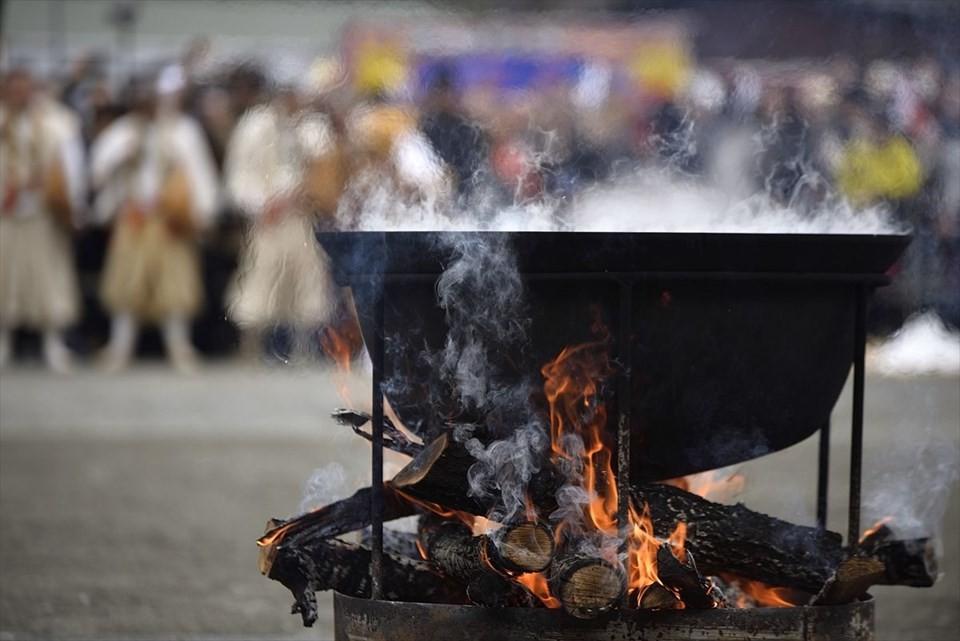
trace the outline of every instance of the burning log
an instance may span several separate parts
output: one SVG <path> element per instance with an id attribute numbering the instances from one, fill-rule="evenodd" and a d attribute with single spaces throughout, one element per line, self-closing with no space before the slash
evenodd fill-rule
<path id="1" fill-rule="evenodd" d="M 416 457 L 422 450 L 424 445 L 409 440 L 405 434 L 396 427 L 389 417 L 384 416 L 383 423 L 383 447 L 407 456 Z M 372 420 L 372 416 L 365 412 L 347 409 L 336 409 L 331 414 L 338 424 L 350 426 L 354 433 L 367 440 L 372 442 L 372 435 L 361 429 L 364 425 Z"/>
<path id="2" fill-rule="evenodd" d="M 657 566 L 658 578 L 668 590 L 672 591 L 687 607 L 695 609 L 708 609 L 718 607 L 723 599 L 718 599 L 713 592 L 712 585 L 699 573 L 693 559 L 693 555 L 690 551 L 686 551 L 687 561 L 682 561 L 675 556 L 669 544 L 665 543 L 660 546 L 657 552 Z"/>
<path id="3" fill-rule="evenodd" d="M 817 594 L 834 575 L 836 570 L 848 556 L 839 533 L 793 524 L 751 510 L 740 504 L 732 506 L 717 504 L 675 487 L 659 484 L 649 484 L 633 488 L 633 497 L 637 505 L 649 504 L 657 536 L 666 539 L 680 521 L 687 524 L 686 549 L 695 554 L 701 572 L 710 575 L 727 572 L 773 585 L 789 587 Z M 886 568 L 878 584 L 927 586 L 933 584 L 936 572 L 929 569 L 928 559 L 933 557 L 928 541 L 922 539 L 914 542 L 888 541 L 861 545 L 862 555 L 882 560 Z"/>
<path id="4" fill-rule="evenodd" d="M 280 546 L 267 575 L 288 588 L 295 597 L 293 612 L 301 614 L 304 626 L 311 627 L 317 618 L 316 591 L 332 590 L 355 597 L 370 598 L 371 582 L 369 572 L 371 553 L 369 549 L 334 539 L 294 547 Z M 461 604 L 465 602 L 465 588 L 462 582 L 440 576 L 427 562 L 384 554 L 383 559 L 384 585 L 384 598 L 389 600 Z"/>
<path id="5" fill-rule="evenodd" d="M 371 488 L 363 488 L 347 498 L 287 521 L 272 519 L 268 522 L 267 532 L 257 541 L 260 547 L 259 564 L 260 570 L 264 575 L 268 575 L 278 547 L 297 547 L 316 541 L 328 539 L 370 526 L 371 516 L 370 498 Z M 384 487 L 384 522 L 416 514 L 416 506 L 402 497 Z"/>
<path id="6" fill-rule="evenodd" d="M 767 583 L 795 588 L 814 593 L 819 591 L 845 556 L 840 535 L 815 528 L 795 525 L 751 510 L 740 504 L 732 506 L 717 504 L 675 487 L 651 483 L 633 489 L 633 497 L 637 505 L 649 504 L 657 537 L 667 538 L 680 522 L 687 523 L 686 549 L 695 555 L 700 571 L 707 575 L 728 572 Z"/>
<path id="7" fill-rule="evenodd" d="M 549 581 L 550 591 L 560 602 L 565 610 L 574 616 L 585 619 L 594 618 L 614 608 L 622 601 L 627 589 L 627 576 L 623 567 L 602 558 L 583 554 L 569 554 L 555 560 L 551 568 Z"/>
<path id="8" fill-rule="evenodd" d="M 553 558 L 554 546 L 551 530 L 541 523 L 527 522 L 505 525 L 493 535 L 482 534 L 475 536 L 465 524 L 431 515 L 421 520 L 420 542 L 429 560 L 445 574 L 466 580 L 470 580 L 488 571 L 511 575 L 546 570 Z"/>

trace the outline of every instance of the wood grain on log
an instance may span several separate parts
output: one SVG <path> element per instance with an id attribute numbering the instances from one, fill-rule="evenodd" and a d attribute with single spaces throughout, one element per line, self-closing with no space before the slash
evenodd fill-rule
<path id="1" fill-rule="evenodd" d="M 560 601 L 564 609 L 569 613 L 579 618 L 594 618 L 614 608 L 622 601 L 627 589 L 627 575 L 622 565 L 615 565 L 604 559 L 582 554 L 572 554 L 555 560 L 550 570 L 549 586 L 551 594 Z"/>

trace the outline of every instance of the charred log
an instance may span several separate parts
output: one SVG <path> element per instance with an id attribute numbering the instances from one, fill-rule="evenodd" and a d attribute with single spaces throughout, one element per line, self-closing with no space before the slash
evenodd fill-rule
<path id="1" fill-rule="evenodd" d="M 548 568 L 553 557 L 553 538 L 549 528 L 540 523 L 522 523 L 504 526 L 493 535 L 482 534 L 474 536 L 470 528 L 460 522 L 447 520 L 434 514 L 422 518 L 419 535 L 421 546 L 426 552 L 427 558 L 445 574 L 465 580 L 470 580 L 489 571 L 507 575 L 541 571 Z"/>
<path id="2" fill-rule="evenodd" d="M 277 551 L 268 575 L 288 588 L 294 596 L 293 612 L 300 614 L 305 627 L 310 627 L 317 620 L 317 607 L 315 595 L 317 591 L 334 590 L 353 597 L 369 598 L 371 590 L 370 567 L 371 551 L 366 548 L 332 539 L 295 547 L 281 546 Z M 383 561 L 384 598 L 389 600 L 460 604 L 465 603 L 465 586 L 461 582 L 442 577 L 426 562 L 384 554 Z"/>
<path id="3" fill-rule="evenodd" d="M 899 585 L 917 587 L 929 587 L 935 584 L 938 574 L 935 545 L 931 539 L 925 538 L 906 540 L 895 540 L 893 531 L 884 524 L 860 542 L 859 548 L 862 554 L 881 560 L 884 564 L 884 573 L 877 583 L 883 585 Z"/>
<path id="4" fill-rule="evenodd" d="M 681 521 L 687 524 L 686 549 L 694 554 L 700 571 L 707 575 L 728 572 L 765 583 L 801 589 L 815 594 L 819 591 L 845 556 L 840 535 L 816 528 L 795 525 L 751 510 L 740 504 L 731 506 L 714 503 L 678 488 L 665 485 L 651 484 L 634 488 L 633 497 L 638 507 L 648 503 L 657 536 L 666 539 Z"/>

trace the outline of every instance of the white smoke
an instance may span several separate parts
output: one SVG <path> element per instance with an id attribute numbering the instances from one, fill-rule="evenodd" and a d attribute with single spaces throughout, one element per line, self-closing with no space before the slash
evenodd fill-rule
<path id="1" fill-rule="evenodd" d="M 315 469 L 304 485 L 303 492 L 304 496 L 300 505 L 300 513 L 305 513 L 331 503 L 338 499 L 343 498 L 346 494 L 346 471 L 339 462 L 331 462 L 326 465 Z"/>

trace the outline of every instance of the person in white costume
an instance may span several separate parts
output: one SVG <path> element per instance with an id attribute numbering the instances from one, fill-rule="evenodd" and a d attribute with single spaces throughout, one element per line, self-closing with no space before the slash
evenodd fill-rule
<path id="1" fill-rule="evenodd" d="M 43 353 L 48 366 L 59 372 L 68 371 L 71 363 L 70 353 L 63 341 L 63 330 L 76 321 L 79 313 L 79 294 L 69 238 L 82 209 L 86 186 L 80 122 L 67 108 L 36 92 L 29 71 L 13 70 L 4 76 L 0 112 L 0 188 L 2 192 L 0 211 L 0 368 L 11 359 L 12 331 L 20 326 L 42 331 Z"/>
<path id="2" fill-rule="evenodd" d="M 242 252 L 236 278 L 227 293 L 228 313 L 244 332 L 247 349 L 259 343 L 266 331 L 279 325 L 293 331 L 295 351 L 305 352 L 309 333 L 328 322 L 337 308 L 337 292 L 330 276 L 329 259 L 313 238 L 314 225 L 333 216 L 339 194 L 342 168 L 337 138 L 330 120 L 323 114 L 307 109 L 294 89 L 285 87 L 270 103 L 251 109 L 237 125 L 227 147 L 224 169 L 225 189 L 234 206 L 249 218 L 247 245 Z"/>
<path id="3" fill-rule="evenodd" d="M 115 372 L 129 363 L 140 323 L 159 323 L 169 358 L 177 369 L 188 371 L 196 366 L 196 356 L 190 338 L 190 323 L 199 310 L 203 297 L 198 248 L 198 236 L 211 224 L 218 206 L 218 184 L 214 162 L 199 124 L 178 108 L 184 81 L 182 70 L 174 66 L 162 70 L 154 86 L 139 83 L 134 111 L 113 123 L 95 140 L 91 152 L 91 174 L 97 194 L 96 213 L 102 223 L 112 222 L 113 227 L 101 284 L 101 300 L 112 315 L 110 340 L 104 352 L 104 367 Z"/>

